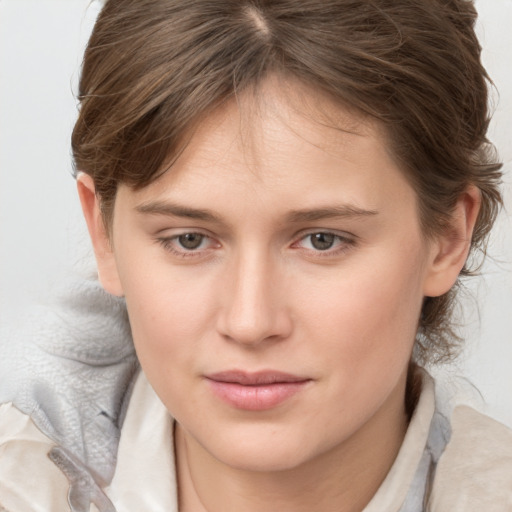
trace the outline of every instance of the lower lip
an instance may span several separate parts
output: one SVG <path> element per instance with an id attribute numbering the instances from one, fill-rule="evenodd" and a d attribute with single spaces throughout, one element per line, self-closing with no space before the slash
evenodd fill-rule
<path id="1" fill-rule="evenodd" d="M 252 386 L 235 383 L 211 380 L 207 379 L 209 384 L 215 395 L 236 408 L 251 411 L 259 411 L 271 409 L 281 404 L 295 395 L 303 389 L 309 381 L 291 382 L 279 382 L 270 384 L 256 385 Z"/>

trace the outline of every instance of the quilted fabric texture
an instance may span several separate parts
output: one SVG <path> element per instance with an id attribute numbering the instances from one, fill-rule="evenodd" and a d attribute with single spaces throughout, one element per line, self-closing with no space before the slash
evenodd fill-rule
<path id="1" fill-rule="evenodd" d="M 80 474 L 92 474 L 100 486 L 112 480 L 124 407 L 138 366 L 133 345 L 124 301 L 104 293 L 96 278 L 66 284 L 66 294 L 52 306 L 37 307 L 15 331 L 3 336 L 1 350 L 3 355 L 0 359 L 0 403 L 11 402 L 21 411 L 31 416 L 36 425 L 61 447 L 62 452 L 54 456 L 65 462 L 68 473 L 70 459 Z"/>

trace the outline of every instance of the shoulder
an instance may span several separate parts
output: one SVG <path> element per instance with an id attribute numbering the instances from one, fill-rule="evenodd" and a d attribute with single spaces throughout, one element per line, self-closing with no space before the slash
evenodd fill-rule
<path id="1" fill-rule="evenodd" d="M 69 509 L 67 498 L 69 486 L 67 478 L 47 456 L 55 444 L 37 428 L 29 416 L 21 412 L 10 403 L 0 404 L 0 510 L 6 510 L 14 512 L 33 512 L 45 510 L 65 511 Z"/>
<path id="2" fill-rule="evenodd" d="M 512 431 L 500 423 L 468 406 L 457 406 L 453 412 L 451 422 L 451 437 L 438 463 L 429 502 L 429 510 L 435 512 L 448 510 L 452 512 L 479 512 L 483 510 L 487 512 L 512 510 Z"/>

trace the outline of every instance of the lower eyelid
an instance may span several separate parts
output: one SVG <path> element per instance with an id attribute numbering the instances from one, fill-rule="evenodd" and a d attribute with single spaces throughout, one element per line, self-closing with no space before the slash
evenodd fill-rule
<path id="1" fill-rule="evenodd" d="M 178 257 L 183 258 L 197 257 L 204 253 L 204 250 L 185 250 L 187 249 L 179 250 L 173 245 L 174 237 L 172 238 L 168 238 L 158 239 L 157 241 L 163 248 L 166 251 L 170 254 Z"/>
<path id="2" fill-rule="evenodd" d="M 303 252 L 303 257 L 315 261 L 321 260 L 323 259 L 327 261 L 343 257 L 348 253 L 350 253 L 355 247 L 355 243 L 350 243 L 346 244 L 342 244 L 339 246 L 332 249 L 321 251 L 322 250 L 303 249 L 299 249 L 299 251 Z"/>

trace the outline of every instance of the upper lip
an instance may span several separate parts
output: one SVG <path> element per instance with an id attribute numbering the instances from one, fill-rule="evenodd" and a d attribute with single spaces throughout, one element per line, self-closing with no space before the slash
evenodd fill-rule
<path id="1" fill-rule="evenodd" d="M 218 382 L 231 383 L 250 386 L 274 384 L 277 383 L 291 383 L 304 382 L 311 379 L 275 370 L 266 370 L 254 372 L 249 372 L 241 370 L 228 370 L 206 375 L 206 378 Z"/>

